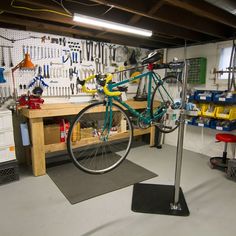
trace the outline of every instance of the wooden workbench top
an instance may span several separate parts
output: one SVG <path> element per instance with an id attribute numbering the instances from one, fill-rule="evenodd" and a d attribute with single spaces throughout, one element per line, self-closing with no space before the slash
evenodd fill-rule
<path id="1" fill-rule="evenodd" d="M 31 119 L 34 118 L 41 118 L 59 116 L 71 115 L 75 115 L 79 112 L 85 107 L 92 103 L 69 103 L 63 104 L 65 103 L 57 104 L 59 103 L 55 104 L 43 104 L 40 109 L 32 109 L 22 108 L 21 110 L 21 114 L 26 117 Z M 129 100 L 125 102 L 135 109 L 141 109 L 146 108 L 147 102 L 145 101 L 137 101 Z"/>

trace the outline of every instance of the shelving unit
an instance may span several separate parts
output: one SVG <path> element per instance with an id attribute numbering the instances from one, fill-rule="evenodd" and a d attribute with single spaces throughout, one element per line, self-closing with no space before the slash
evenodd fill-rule
<path id="1" fill-rule="evenodd" d="M 189 111 L 188 113 L 187 124 L 197 126 L 210 128 L 218 130 L 231 131 L 236 129 L 236 106 L 234 101 L 236 97 L 234 94 L 230 97 L 226 97 L 225 92 L 221 91 L 210 91 L 198 90 L 192 96 L 188 97 L 191 102 L 195 103 L 199 110 L 200 111 Z"/>
<path id="2" fill-rule="evenodd" d="M 12 117 L 11 111 L 3 107 L 4 108 L 0 108 L 0 184 L 3 184 L 14 180 L 18 180 L 19 178 L 19 174 L 18 165 L 15 154 L 15 146 L 13 134 L 13 130 Z"/>
<path id="3" fill-rule="evenodd" d="M 49 144 L 45 145 L 44 140 L 44 125 L 43 120 L 44 118 L 65 116 L 74 115 L 78 114 L 88 103 L 79 103 L 75 104 L 48 104 L 42 105 L 41 109 L 34 110 L 30 109 L 23 108 L 20 112 L 24 117 L 28 118 L 30 126 L 31 148 L 31 155 L 33 171 L 34 175 L 37 176 L 43 175 L 46 173 L 45 154 L 53 152 L 65 150 L 66 148 L 66 143 L 61 143 Z M 138 136 L 150 133 L 150 146 L 154 146 L 155 142 L 155 128 L 154 126 L 147 129 L 134 129 L 134 136 Z M 142 102 L 138 102 L 131 100 L 125 102 L 129 105 L 135 109 L 146 109 L 146 101 Z M 81 139 L 75 146 L 81 147 L 92 144 L 94 144 L 95 138 L 93 137 Z M 126 133 L 121 133 L 118 135 L 116 135 L 117 140 L 120 139 L 125 138 Z M 102 109 L 93 112 L 104 112 L 106 109 Z M 155 106 L 159 106 L 159 102 L 156 102 Z"/>

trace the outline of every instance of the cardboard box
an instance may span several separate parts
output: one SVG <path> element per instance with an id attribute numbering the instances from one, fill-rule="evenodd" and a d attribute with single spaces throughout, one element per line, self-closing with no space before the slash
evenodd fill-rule
<path id="1" fill-rule="evenodd" d="M 45 125 L 44 128 L 44 141 L 47 146 L 47 144 L 60 143 L 60 128 L 59 124 L 54 124 L 50 125 Z"/>
<path id="2" fill-rule="evenodd" d="M 93 128 L 89 127 L 91 128 L 86 128 L 80 129 L 80 135 L 81 139 L 86 138 L 94 137 L 93 136 Z"/>

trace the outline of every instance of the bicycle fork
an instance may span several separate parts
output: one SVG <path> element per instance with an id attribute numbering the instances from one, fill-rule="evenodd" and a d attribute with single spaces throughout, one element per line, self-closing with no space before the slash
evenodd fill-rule
<path id="1" fill-rule="evenodd" d="M 108 137 L 111 129 L 112 127 L 113 114 L 112 107 L 112 99 L 108 98 L 108 101 L 106 103 L 106 107 L 104 123 L 103 128 L 101 135 L 101 137 L 99 137 L 103 140 L 101 141 L 108 141 Z M 104 133 L 107 129 L 107 133 L 105 136 Z"/>

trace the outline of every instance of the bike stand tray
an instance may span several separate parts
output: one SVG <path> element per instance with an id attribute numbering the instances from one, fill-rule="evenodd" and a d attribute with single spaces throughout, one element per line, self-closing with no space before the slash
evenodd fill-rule
<path id="1" fill-rule="evenodd" d="M 131 209 L 135 212 L 155 214 L 171 215 L 178 216 L 189 216 L 190 213 L 181 188 L 179 192 L 179 200 L 178 209 L 174 209 L 171 205 L 174 200 L 174 195 L 175 187 L 171 185 L 165 185 L 147 184 L 143 184 L 137 183 L 139 184 L 135 184 L 133 190 L 132 205 Z"/>

